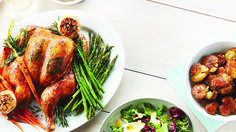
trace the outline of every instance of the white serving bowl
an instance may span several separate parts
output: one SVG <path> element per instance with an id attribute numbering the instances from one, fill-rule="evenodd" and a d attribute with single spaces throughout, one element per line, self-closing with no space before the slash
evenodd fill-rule
<path id="1" fill-rule="evenodd" d="M 202 47 L 193 54 L 193 56 L 188 63 L 185 73 L 185 86 L 187 95 L 191 103 L 195 108 L 195 109 L 201 113 L 205 116 L 216 120 L 225 121 L 229 121 L 236 120 L 236 115 L 223 116 L 219 114 L 213 115 L 208 114 L 205 110 L 205 106 L 204 106 L 197 102 L 197 100 L 193 97 L 191 93 L 191 89 L 194 84 L 191 80 L 189 74 L 190 69 L 192 65 L 196 64 L 196 63 L 201 61 L 201 60 L 204 56 L 209 55 L 215 53 L 224 53 L 229 49 L 233 47 L 236 47 L 236 42 L 230 41 L 220 41 L 222 42 L 217 42 L 206 45 Z"/>
<path id="2" fill-rule="evenodd" d="M 187 112 L 182 108 L 181 107 L 174 104 L 166 100 L 154 98 L 138 98 L 140 99 L 135 99 L 122 104 L 113 110 L 106 118 L 103 122 L 99 130 L 99 132 L 109 132 L 111 131 L 110 126 L 112 123 L 113 125 L 118 118 L 119 120 L 121 115 L 120 112 L 121 110 L 126 108 L 130 106 L 131 104 L 135 106 L 139 106 L 141 104 L 145 103 L 149 103 L 153 105 L 156 109 L 159 105 L 165 105 L 167 108 L 172 107 L 174 106 L 179 108 L 184 111 L 187 116 L 188 116 L 190 121 L 189 128 L 191 130 L 194 132 L 199 132 L 199 128 L 198 127 L 192 119 L 191 121 L 191 118 Z"/>

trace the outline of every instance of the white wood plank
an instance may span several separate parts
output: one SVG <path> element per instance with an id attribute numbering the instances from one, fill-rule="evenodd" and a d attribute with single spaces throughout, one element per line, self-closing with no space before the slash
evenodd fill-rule
<path id="1" fill-rule="evenodd" d="M 80 127 L 72 131 L 73 132 L 98 132 L 101 125 L 102 125 L 102 121 L 105 120 L 105 117 L 108 116 L 108 113 L 104 112 L 101 112 L 95 116 L 97 117 L 92 119 L 91 120 Z"/>
<path id="2" fill-rule="evenodd" d="M 236 21 L 236 17 L 235 12 L 236 11 L 235 7 L 236 1 L 234 0 L 226 0 L 228 1 L 220 0 L 151 0 L 149 1 L 154 1 L 169 5 L 178 7 L 202 13 L 222 18 L 231 20 Z"/>

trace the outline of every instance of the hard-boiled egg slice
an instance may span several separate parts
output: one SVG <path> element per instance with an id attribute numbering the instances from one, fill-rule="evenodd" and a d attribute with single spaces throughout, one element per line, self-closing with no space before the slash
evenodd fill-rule
<path id="1" fill-rule="evenodd" d="M 145 123 L 137 122 L 133 122 L 125 124 L 122 126 L 124 128 L 124 132 L 141 132 L 142 129 L 145 125 Z"/>

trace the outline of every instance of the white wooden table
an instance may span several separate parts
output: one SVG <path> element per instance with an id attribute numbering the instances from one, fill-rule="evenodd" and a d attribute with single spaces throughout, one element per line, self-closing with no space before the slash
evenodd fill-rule
<path id="1" fill-rule="evenodd" d="M 84 125 L 73 131 L 76 132 L 97 132 L 107 114 L 119 105 L 129 100 L 140 97 L 153 97 L 164 98 L 184 107 L 189 113 L 200 129 L 201 132 L 205 132 L 207 131 L 201 123 L 195 116 L 175 91 L 168 83 L 166 79 L 163 78 L 163 74 L 167 72 L 173 65 L 182 60 L 218 32 L 222 32 L 226 34 L 230 34 L 236 32 L 236 8 L 234 8 L 235 3 L 234 0 L 229 0 L 225 3 L 221 4 L 222 0 L 181 0 L 175 1 L 153 0 L 84 0 L 76 5 L 66 6 L 56 4 L 49 0 L 33 0 L 29 8 L 23 11 L 12 11 L 6 2 L 0 2 L 0 32 L 6 32 L 8 28 L 9 19 L 12 18 L 16 20 L 16 23 L 26 18 L 44 12 L 59 9 L 75 9 L 85 11 L 97 15 L 110 23 L 118 32 L 123 42 L 126 57 L 124 76 L 118 89 L 114 96 L 104 110 L 108 112 L 101 112 L 94 118 Z M 235 123 L 230 123 L 219 129 L 218 132 L 231 131 L 236 128 Z"/>

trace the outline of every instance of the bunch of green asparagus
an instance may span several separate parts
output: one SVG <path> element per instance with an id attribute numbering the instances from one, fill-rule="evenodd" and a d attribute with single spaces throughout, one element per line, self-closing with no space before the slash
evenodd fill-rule
<path id="1" fill-rule="evenodd" d="M 100 36 L 90 32 L 89 35 L 89 45 L 88 50 L 89 51 L 85 52 L 84 45 L 84 41 L 80 38 L 78 39 L 74 53 L 73 62 L 72 60 L 73 68 L 73 69 L 77 83 L 77 90 L 74 95 L 73 95 L 71 100 L 64 109 L 64 110 L 71 109 L 71 111 L 75 111 L 75 115 L 76 115 L 82 111 L 80 110 L 84 110 L 85 114 L 85 116 L 89 119 L 94 116 L 96 115 L 96 110 L 98 109 L 98 105 L 101 109 L 104 109 L 104 107 L 100 101 L 103 97 L 103 95 L 105 92 L 102 86 L 102 85 L 105 81 L 109 75 L 117 59 L 118 55 L 116 55 L 111 61 L 110 57 L 113 46 L 109 46 L 108 44 L 104 45 L 102 38 Z"/>

